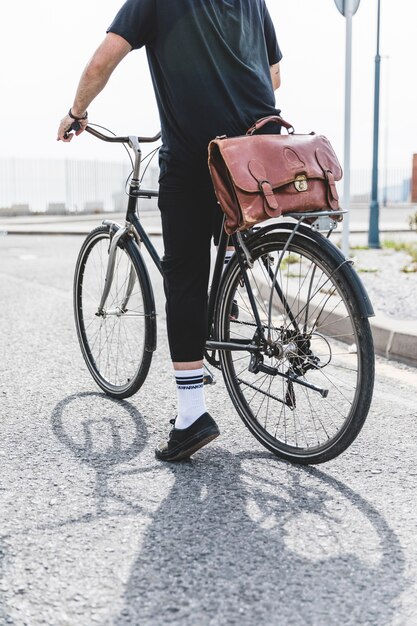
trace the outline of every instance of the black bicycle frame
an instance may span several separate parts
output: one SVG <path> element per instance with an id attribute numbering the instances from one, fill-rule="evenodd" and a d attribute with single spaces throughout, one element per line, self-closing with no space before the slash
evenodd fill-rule
<path id="1" fill-rule="evenodd" d="M 137 203 L 139 198 L 158 198 L 158 191 L 142 189 L 140 185 L 141 143 L 151 143 L 160 138 L 160 133 L 151 138 L 131 136 L 127 137 L 109 137 L 88 126 L 86 130 L 91 134 L 104 141 L 129 144 L 135 153 L 135 161 L 132 178 L 129 187 L 129 197 L 126 215 L 126 222 L 134 227 L 138 241 L 143 243 L 161 275 L 163 274 L 161 259 L 140 221 L 137 210 Z M 224 228 L 225 217 L 223 219 L 209 297 L 208 306 L 208 337 L 211 337 L 217 302 L 223 272 L 226 249 L 229 242 L 229 237 Z M 250 255 L 243 242 L 241 234 L 233 234 L 232 240 L 256 324 L 259 337 L 264 337 L 264 327 L 261 322 L 256 304 L 255 298 L 247 275 L 246 264 L 250 265 Z M 209 339 L 206 344 L 206 348 L 210 350 L 237 350 L 255 352 L 260 348 L 246 341 L 216 342 Z M 287 313 L 290 309 L 275 278 L 275 288 Z M 294 317 L 291 322 L 296 323 Z"/>
<path id="2" fill-rule="evenodd" d="M 163 276 L 161 260 L 156 250 L 139 219 L 137 212 L 137 202 L 138 198 L 149 198 L 158 196 L 158 192 L 140 189 L 140 187 L 136 185 L 139 181 L 132 180 L 130 187 L 128 208 L 126 216 L 126 221 L 131 223 L 134 227 L 137 233 L 139 240 L 143 243 L 145 247 L 159 271 Z M 224 217 L 221 230 L 212 279 L 208 303 L 208 337 L 211 337 L 214 318 L 217 301 L 224 265 L 226 251 L 229 241 L 229 237 L 224 228 Z M 240 245 L 237 238 L 233 237 L 233 243 L 241 265 L 241 269 L 244 279 L 249 298 L 257 324 L 259 333 L 262 335 L 264 330 L 260 320 L 252 290 L 241 255 Z M 209 339 L 206 343 L 206 349 L 213 350 L 238 350 L 254 352 L 258 348 L 245 341 L 240 344 L 237 342 L 214 342 Z"/>
<path id="3" fill-rule="evenodd" d="M 206 350 L 227 350 L 257 352 L 259 347 L 246 340 L 229 342 L 220 342 L 211 340 L 213 325 L 224 265 L 226 250 L 230 239 L 224 228 L 225 217 L 224 216 L 220 233 L 208 302 L 208 321 Z M 137 210 L 137 202 L 139 198 L 147 198 L 158 197 L 158 191 L 141 189 L 139 180 L 135 178 L 131 182 L 129 190 L 129 197 L 126 221 L 133 225 L 139 239 L 144 245 L 160 273 L 163 275 L 161 259 L 140 221 Z M 252 289 L 247 273 L 244 257 L 243 245 L 237 235 L 233 235 L 232 239 L 243 279 L 256 323 L 258 336 L 264 338 L 265 328 L 260 319 Z M 275 278 L 275 288 L 285 309 L 290 312 L 293 324 L 298 325 Z M 270 276 L 273 273 L 269 269 Z"/>

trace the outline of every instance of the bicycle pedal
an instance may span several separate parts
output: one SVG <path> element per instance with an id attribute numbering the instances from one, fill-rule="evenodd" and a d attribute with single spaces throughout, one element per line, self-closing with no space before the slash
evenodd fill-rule
<path id="1" fill-rule="evenodd" d="M 203 377 L 203 384 L 206 385 L 216 384 L 216 382 L 213 375 L 209 373 L 206 373 Z"/>

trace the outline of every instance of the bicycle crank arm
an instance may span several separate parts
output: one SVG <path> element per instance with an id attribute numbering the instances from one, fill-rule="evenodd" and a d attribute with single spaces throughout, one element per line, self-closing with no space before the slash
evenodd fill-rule
<path id="1" fill-rule="evenodd" d="M 313 390 L 318 392 L 324 399 L 328 396 L 329 389 L 323 389 L 311 383 L 309 383 L 298 378 L 290 375 L 277 372 L 277 376 L 278 375 L 293 383 L 295 383 Z"/>
<path id="2" fill-rule="evenodd" d="M 124 310 L 120 309 L 122 308 L 118 308 L 116 309 L 111 309 L 103 311 L 103 317 L 115 316 L 120 317 L 145 317 L 148 316 L 144 313 L 136 313 Z"/>

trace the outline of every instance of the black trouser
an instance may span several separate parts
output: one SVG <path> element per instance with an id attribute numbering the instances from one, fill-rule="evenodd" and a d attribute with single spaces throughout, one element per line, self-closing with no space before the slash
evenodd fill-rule
<path id="1" fill-rule="evenodd" d="M 172 360 L 177 362 L 196 361 L 203 358 L 204 347 L 207 336 L 207 301 L 210 264 L 211 240 L 213 236 L 217 239 L 220 232 L 223 214 L 216 200 L 209 172 L 206 164 L 193 170 L 169 166 L 160 179 L 159 206 L 161 212 L 164 247 L 164 256 L 162 262 L 166 300 L 167 327 L 170 350 Z"/>

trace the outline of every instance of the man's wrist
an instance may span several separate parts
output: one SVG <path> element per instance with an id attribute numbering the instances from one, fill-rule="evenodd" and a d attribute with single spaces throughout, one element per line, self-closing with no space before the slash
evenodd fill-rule
<path id="1" fill-rule="evenodd" d="M 78 116 L 77 111 L 74 112 L 70 107 L 68 114 L 70 118 L 74 120 L 79 121 L 87 119 L 88 115 L 88 112 L 86 111 Z"/>

